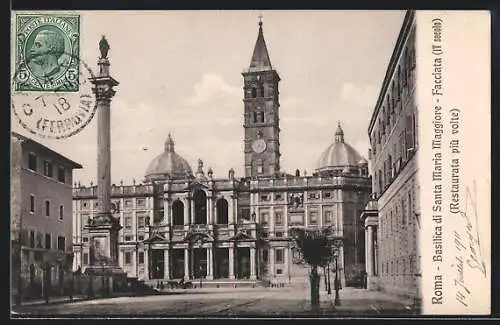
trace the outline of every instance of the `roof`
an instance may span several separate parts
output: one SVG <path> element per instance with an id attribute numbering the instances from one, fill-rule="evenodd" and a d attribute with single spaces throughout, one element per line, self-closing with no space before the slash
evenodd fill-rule
<path id="1" fill-rule="evenodd" d="M 250 63 L 249 72 L 254 72 L 267 71 L 272 70 L 272 66 L 270 60 L 269 54 L 267 48 L 263 33 L 262 22 L 259 22 L 259 31 L 251 61 Z"/>
<path id="2" fill-rule="evenodd" d="M 11 131 L 11 135 L 21 140 L 25 143 L 28 143 L 38 147 L 43 150 L 48 151 L 48 152 L 69 164 L 74 169 L 80 169 L 84 167 L 80 164 L 64 156 L 50 148 L 32 139 L 15 132 Z"/>

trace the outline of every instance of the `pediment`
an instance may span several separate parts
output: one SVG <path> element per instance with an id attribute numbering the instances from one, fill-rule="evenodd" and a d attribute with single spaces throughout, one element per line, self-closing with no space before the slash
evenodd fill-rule
<path id="1" fill-rule="evenodd" d="M 154 234 L 153 236 L 145 240 L 144 239 L 144 243 L 151 243 L 164 241 L 167 239 L 165 238 L 159 234 Z"/>
<path id="2" fill-rule="evenodd" d="M 238 231 L 234 236 L 229 239 L 230 240 L 238 241 L 245 240 L 255 240 L 255 238 L 254 238 L 246 232 L 244 231 Z"/>
<path id="3" fill-rule="evenodd" d="M 207 185 L 204 182 L 197 179 L 194 180 L 189 183 L 188 187 L 190 191 L 194 192 L 201 189 L 206 191 L 209 189 Z"/>
<path id="4" fill-rule="evenodd" d="M 214 241 L 214 238 L 205 232 L 201 231 L 191 231 L 187 233 L 184 239 L 184 241 L 191 242 L 193 242 L 192 243 L 201 241 L 206 242 L 210 242 Z"/>

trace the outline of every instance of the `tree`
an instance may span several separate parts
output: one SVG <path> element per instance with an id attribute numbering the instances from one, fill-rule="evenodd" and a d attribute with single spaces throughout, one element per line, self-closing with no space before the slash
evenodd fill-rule
<path id="1" fill-rule="evenodd" d="M 334 255 L 333 248 L 333 241 L 331 240 L 332 228 L 330 227 L 319 230 L 308 230 L 301 228 L 292 228 L 290 231 L 291 236 L 303 259 L 311 268 L 310 280 L 311 292 L 311 306 L 313 310 L 317 310 L 319 307 L 319 289 L 320 277 L 318 273 L 318 267 L 324 267 L 332 261 Z"/>

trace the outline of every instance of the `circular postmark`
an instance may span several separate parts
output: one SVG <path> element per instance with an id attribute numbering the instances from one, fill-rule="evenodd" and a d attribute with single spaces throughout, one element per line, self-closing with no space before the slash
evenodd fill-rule
<path id="1" fill-rule="evenodd" d="M 83 61 L 72 55 L 69 55 L 70 60 L 78 63 L 78 69 L 79 73 L 76 77 L 60 79 L 62 82 L 50 91 L 17 91 L 13 88 L 11 101 L 13 117 L 23 128 L 33 134 L 43 138 L 58 139 L 68 138 L 82 130 L 92 119 L 97 109 L 97 104 L 95 96 L 93 92 L 93 85 L 89 79 L 96 78 L 88 65 Z M 79 92 L 68 92 L 67 90 L 76 84 L 78 84 Z M 17 80 L 22 70 L 16 69 L 13 79 Z M 70 70 L 66 70 L 65 75 Z"/>

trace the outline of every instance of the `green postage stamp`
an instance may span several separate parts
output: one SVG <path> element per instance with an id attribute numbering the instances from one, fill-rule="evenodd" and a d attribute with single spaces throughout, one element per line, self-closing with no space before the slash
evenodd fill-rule
<path id="1" fill-rule="evenodd" d="M 79 91 L 79 66 L 80 19 L 78 15 L 55 14 L 50 15 L 36 14 L 16 14 L 16 30 L 15 47 L 16 45 L 14 91 L 40 91 L 75 92 Z"/>

